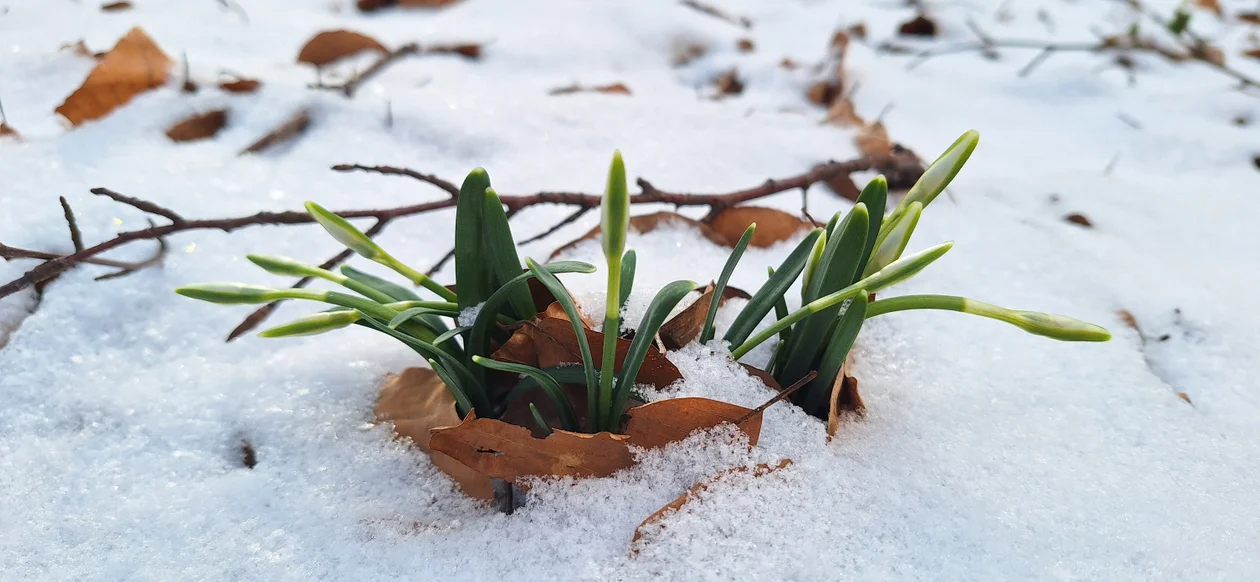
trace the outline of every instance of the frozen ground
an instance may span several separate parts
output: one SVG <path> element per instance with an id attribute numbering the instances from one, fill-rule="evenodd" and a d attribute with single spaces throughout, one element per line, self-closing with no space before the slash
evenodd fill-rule
<path id="1" fill-rule="evenodd" d="M 924 312 L 878 318 L 863 331 L 857 371 L 870 414 L 827 446 L 822 424 L 783 404 L 769 409 L 761 443 L 750 455 L 727 435 L 697 436 L 612 479 L 539 486 L 530 507 L 508 518 L 463 498 L 421 457 L 369 422 L 379 376 L 418 363 L 408 349 L 361 329 L 301 340 L 221 339 L 247 312 L 183 300 L 169 291 L 181 283 L 209 280 L 277 282 L 242 259 L 258 251 L 322 261 L 336 244 L 311 226 L 179 234 L 163 267 L 97 283 L 98 267 L 79 268 L 49 286 L 33 316 L 31 293 L 0 300 L 0 337 L 17 327 L 0 353 L 0 570 L 12 580 L 727 579 L 1250 579 L 1260 566 L 1260 332 L 1256 303 L 1260 176 L 1254 167 L 1260 102 L 1214 70 L 1140 56 L 1135 85 L 1103 55 L 1059 53 L 1025 78 L 1016 73 L 1036 51 L 1005 50 L 996 62 L 971 53 L 942 56 L 907 71 L 908 57 L 874 52 L 914 11 L 892 2 L 723 1 L 721 6 L 756 22 L 750 32 L 667 1 L 616 2 L 469 0 L 440 12 L 355 13 L 348 0 L 241 1 L 250 22 L 210 1 L 136 0 L 133 11 L 103 14 L 92 1 L 0 0 L 0 98 L 23 143 L 0 138 L 0 241 L 23 248 L 69 249 L 57 195 L 70 199 L 89 242 L 144 223 L 140 214 L 87 193 L 102 185 L 203 218 L 296 207 L 309 198 L 334 209 L 397 205 L 441 195 L 411 180 L 327 171 L 339 162 L 401 165 L 455 179 L 483 164 L 504 195 L 545 189 L 599 191 L 611 150 L 621 148 L 631 172 L 667 189 L 719 193 L 798 173 L 820 160 L 854 158 L 849 131 L 826 125 L 801 95 L 812 76 L 776 67 L 781 58 L 816 63 L 836 28 L 864 21 L 871 37 L 847 56 L 859 113 L 870 117 L 893 103 L 885 118 L 892 137 L 929 159 L 969 127 L 984 136 L 972 162 L 921 223 L 913 247 L 955 239 L 952 253 L 900 291 L 957 293 L 1015 307 L 1071 314 L 1112 328 L 1116 338 L 1102 345 L 1058 344 L 986 320 Z M 225 68 L 266 82 L 256 96 L 155 90 L 99 121 L 67 132 L 51 112 L 93 66 L 58 46 L 81 39 L 100 51 L 139 24 L 172 56 L 187 53 L 195 76 L 207 82 Z M 305 39 L 328 27 L 361 30 L 389 44 L 466 40 L 490 42 L 482 62 L 429 57 L 398 64 L 350 99 L 306 89 L 314 72 L 291 62 Z M 1131 19 L 1116 1 L 1006 2 L 973 1 L 932 5 L 945 42 L 971 40 L 969 18 L 999 38 L 1093 39 L 1091 30 L 1124 31 Z M 630 239 L 639 252 L 640 294 L 674 278 L 714 279 L 726 252 L 688 233 L 660 232 Z M 726 467 L 786 458 L 795 464 L 768 477 L 727 479 L 628 552 L 638 522 L 697 481 Z M 756 405 L 768 394 L 693 348 L 672 356 L 690 379 L 673 391 Z M 450 248 L 451 213 L 394 223 L 379 240 L 415 266 L 426 267 Z M 304 104 L 316 111 L 313 129 L 290 149 L 242 159 L 234 154 Z M 168 124 L 196 110 L 230 106 L 231 125 L 214 140 L 175 146 L 161 134 Z M 1222 44 L 1230 64 L 1256 77 L 1260 67 L 1241 56 L 1255 30 L 1199 12 L 1193 25 Z M 785 248 L 749 253 L 734 284 L 753 290 Z M 734 64 L 747 81 L 742 97 L 705 100 L 709 79 Z M 548 89 L 573 83 L 625 82 L 635 94 L 547 96 Z M 519 238 L 537 233 L 569 210 L 537 207 L 513 220 Z M 711 44 L 710 55 L 679 70 L 668 65 L 679 38 Z M 526 249 L 539 258 L 594 225 L 594 215 Z M 813 215 L 828 215 L 848 204 L 817 188 L 810 193 Z M 242 468 L 238 448 L 244 438 L 257 448 L 257 467 Z M 1115 315 L 1130 310 L 1150 340 L 1146 344 Z M 33 262 L 0 263 L 0 281 L 16 277 Z M 1096 228 L 1084 229 L 1061 219 L 1073 211 L 1089 216 Z M 310 305 L 286 305 L 272 321 L 311 311 Z M 791 192 L 769 202 L 795 211 L 800 195 Z M 110 256 L 139 258 L 151 250 L 140 243 Z M 757 52 L 739 54 L 735 40 L 754 38 Z M 1255 8 L 1253 2 L 1223 2 L 1227 11 Z M 1151 6 L 1167 15 L 1175 1 Z"/>

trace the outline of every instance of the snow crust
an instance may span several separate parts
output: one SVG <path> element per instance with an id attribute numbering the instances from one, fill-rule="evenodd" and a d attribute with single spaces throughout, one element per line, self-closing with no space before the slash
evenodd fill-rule
<path id="1" fill-rule="evenodd" d="M 859 114 L 883 116 L 892 138 L 930 160 L 968 127 L 982 132 L 981 146 L 952 188 L 925 213 L 911 247 L 955 239 L 954 251 L 893 293 L 954 293 L 1013 307 L 1069 314 L 1110 327 L 1116 339 L 1101 345 L 1060 344 L 992 322 L 953 314 L 919 312 L 874 318 L 859 339 L 856 372 L 869 412 L 828 445 L 822 423 L 783 403 L 767 409 L 761 441 L 752 451 L 729 429 L 641 455 L 641 464 L 610 479 L 540 483 L 523 511 L 505 517 L 462 497 L 428 461 L 370 421 L 380 376 L 422 362 L 404 346 L 362 328 L 300 339 L 221 341 L 250 309 L 213 306 L 174 296 L 173 286 L 206 279 L 288 284 L 253 267 L 243 255 L 259 251 L 319 262 L 339 248 L 315 226 L 176 234 L 163 267 L 99 283 L 100 267 L 77 268 L 47 287 L 36 311 L 32 292 L 0 300 L 0 407 L 0 572 L 14 580 L 386 580 L 1250 579 L 1260 567 L 1260 370 L 1255 168 L 1260 102 L 1208 67 L 1137 55 L 1136 84 L 1101 55 L 1062 52 L 1023 78 L 1016 74 L 1036 52 L 1004 49 L 996 62 L 969 52 L 932 59 L 908 71 L 909 57 L 875 52 L 914 11 L 883 1 L 721 2 L 720 7 L 756 22 L 748 31 L 670 2 L 467 0 L 448 9 L 359 15 L 348 0 L 243 1 L 249 23 L 214 2 L 138 2 L 131 12 L 101 13 L 97 4 L 20 0 L 0 5 L 0 100 L 23 142 L 0 138 L 0 242 L 62 253 L 71 249 L 56 196 L 67 196 L 88 242 L 144 225 L 146 216 L 87 192 L 101 185 L 201 218 L 293 209 L 312 199 L 331 209 L 383 207 L 440 199 L 443 193 L 408 179 L 330 172 L 343 162 L 405 166 L 455 180 L 483 165 L 504 197 L 541 190 L 601 192 L 611 151 L 620 147 L 631 173 L 667 190 L 722 193 L 801 172 L 819 161 L 856 157 L 849 130 L 824 125 L 803 95 L 835 29 L 863 21 L 871 38 L 852 43 L 846 60 Z M 185 96 L 174 85 L 142 96 L 105 118 L 67 132 L 51 110 L 83 80 L 93 62 L 57 48 L 80 39 L 102 51 L 134 25 L 142 25 L 172 57 L 186 53 L 202 91 Z M 984 2 L 933 4 L 943 43 L 971 41 L 967 19 L 1000 37 L 1092 42 L 1091 28 L 1122 33 L 1130 23 L 1120 2 Z M 487 41 L 482 62 L 431 56 L 400 62 L 351 98 L 308 89 L 315 72 L 292 62 L 301 44 L 321 29 L 358 29 L 388 44 Z M 727 251 L 689 232 L 664 230 L 628 238 L 638 253 L 638 276 L 626 320 L 635 323 L 659 286 L 682 277 L 702 284 L 718 276 Z M 706 396 L 755 407 L 771 394 L 724 357 L 717 343 L 670 354 L 687 379 L 657 396 Z M 378 240 L 393 254 L 423 271 L 451 248 L 452 211 L 392 224 Z M 651 530 L 631 555 L 632 532 L 643 519 L 697 482 L 724 469 L 784 459 L 794 464 L 764 477 L 732 476 Z M 301 106 L 315 112 L 311 131 L 290 147 L 254 157 L 235 154 Z M 162 130 L 189 113 L 229 106 L 231 125 L 213 140 L 172 145 Z M 1248 30 L 1199 12 L 1191 25 L 1220 43 L 1230 64 L 1257 77 L 1260 67 L 1241 56 Z M 731 283 L 752 292 L 791 246 L 749 250 Z M 533 237 L 572 210 L 538 206 L 512 218 L 517 238 Z M 521 251 L 538 259 L 597 224 L 592 213 Z M 601 313 L 603 273 L 564 277 L 588 312 Z M 257 95 L 230 96 L 211 87 L 220 69 L 264 80 Z M 746 82 L 743 96 L 707 100 L 710 80 L 734 65 Z M 554 86 L 625 82 L 635 94 L 547 96 Z M 670 68 L 672 46 L 683 40 L 710 44 L 710 54 L 682 68 Z M 849 205 L 818 187 L 809 192 L 811 214 L 824 217 Z M 144 259 L 153 245 L 135 244 L 110 254 L 119 260 Z M 278 323 L 319 307 L 290 301 L 273 318 Z M 796 212 L 801 193 L 791 191 L 762 203 Z M 597 246 L 582 245 L 565 255 L 600 264 Z M 1085 230 L 1061 219 L 1071 211 L 1086 214 L 1096 227 Z M 4 281 L 34 265 L 20 261 L 0 264 Z M 1120 322 L 1118 308 L 1134 314 L 1147 340 Z M 329 81 L 369 62 L 362 59 L 326 72 Z M 240 462 L 245 440 L 258 454 L 253 470 Z M 735 49 L 743 36 L 757 42 L 751 55 Z M 734 300 L 718 319 L 725 327 L 741 302 Z M 777 65 L 785 56 L 806 66 L 791 72 Z M 1228 11 L 1254 8 L 1254 2 L 1222 2 Z M 1166 15 L 1177 1 L 1146 3 Z"/>

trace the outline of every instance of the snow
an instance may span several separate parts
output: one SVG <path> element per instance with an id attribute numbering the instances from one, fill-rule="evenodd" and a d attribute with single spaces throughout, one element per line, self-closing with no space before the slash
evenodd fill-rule
<path id="1" fill-rule="evenodd" d="M 472 327 L 485 302 L 469 307 L 461 311 L 456 319 L 457 326 L 464 327 Z"/>
<path id="2" fill-rule="evenodd" d="M 483 165 L 503 196 L 541 190 L 600 192 L 612 150 L 621 149 L 631 173 L 667 190 L 722 193 L 797 173 L 824 159 L 852 159 L 851 131 L 826 125 L 802 95 L 834 29 L 863 21 L 872 36 L 846 56 L 859 114 L 883 116 L 891 137 L 929 160 L 968 127 L 982 132 L 981 146 L 949 191 L 925 212 L 911 247 L 956 240 L 943 260 L 890 293 L 955 293 L 1011 307 L 1067 314 L 1107 326 L 1117 337 L 1107 344 L 1060 344 L 990 321 L 948 313 L 913 312 L 873 318 L 860 336 L 856 367 L 868 413 L 826 444 L 823 425 L 784 403 L 767 409 L 761 441 L 751 451 L 728 429 L 639 456 L 641 464 L 610 479 L 538 484 L 524 510 L 506 517 L 464 498 L 424 459 L 370 420 L 380 376 L 420 362 L 405 346 L 361 328 L 306 339 L 221 341 L 250 309 L 206 305 L 170 293 L 176 285 L 212 279 L 284 285 L 243 257 L 261 251 L 318 262 L 339 250 L 316 226 L 176 234 L 162 267 L 99 283 L 100 266 L 71 270 L 45 289 L 0 301 L 0 486 L 0 570 L 12 579 L 667 579 L 1249 579 L 1260 565 L 1260 512 L 1253 497 L 1260 477 L 1260 311 L 1257 307 L 1255 126 L 1235 126 L 1236 116 L 1260 121 L 1260 101 L 1211 68 L 1138 55 L 1135 84 L 1103 54 L 1058 53 L 1027 76 L 1016 75 L 1036 51 L 1003 48 L 997 62 L 969 53 L 940 56 L 907 70 L 908 57 L 875 52 L 914 11 L 886 2 L 721 2 L 719 6 L 756 22 L 748 31 L 669 2 L 524 2 L 469 0 L 440 11 L 356 13 L 348 0 L 241 1 L 249 23 L 214 2 L 138 2 L 132 11 L 102 14 L 95 3 L 0 2 L 0 98 L 23 143 L 0 138 L 0 242 L 54 252 L 71 250 L 56 196 L 67 196 L 88 242 L 145 224 L 141 213 L 87 193 L 101 185 L 203 218 L 292 209 L 309 199 L 333 209 L 394 206 L 441 198 L 441 192 L 411 180 L 326 170 L 342 162 L 406 166 L 455 180 Z M 139 24 L 174 58 L 186 53 L 202 91 L 184 96 L 173 86 L 144 95 L 105 118 L 67 132 L 51 112 L 91 69 L 91 61 L 57 49 L 80 38 L 102 51 Z M 354 99 L 307 89 L 315 74 L 292 59 L 315 31 L 357 29 L 388 43 L 487 41 L 484 61 L 432 56 L 404 61 L 365 85 Z M 932 4 L 945 43 L 972 40 L 968 19 L 998 38 L 1094 39 L 1091 29 L 1122 33 L 1130 22 L 1121 2 L 977 2 Z M 630 236 L 639 270 L 626 321 L 636 322 L 659 285 L 684 277 L 702 284 L 718 276 L 727 251 L 685 231 Z M 670 354 L 687 379 L 660 396 L 700 395 L 755 407 L 771 394 L 727 360 L 716 343 Z M 450 249 L 453 213 L 392 223 L 378 240 L 391 253 L 423 271 Z M 731 476 L 661 523 L 630 553 L 634 530 L 643 519 L 702 479 L 728 468 L 784 459 L 794 464 L 764 477 Z M 1260 77 L 1260 66 L 1242 56 L 1250 29 L 1197 11 L 1192 27 L 1221 45 L 1231 66 Z M 301 106 L 313 109 L 313 128 L 289 148 L 245 158 L 236 153 Z M 223 106 L 231 108 L 229 127 L 213 140 L 175 145 L 161 133 L 188 113 Z M 731 284 L 753 292 L 789 244 L 747 253 Z M 529 238 L 571 212 L 565 207 L 538 207 L 512 219 L 517 238 Z M 521 251 L 539 260 L 596 224 L 593 213 Z M 264 80 L 260 94 L 230 97 L 210 87 L 221 69 Z M 603 272 L 564 277 L 589 313 L 602 307 Z M 709 100 L 709 79 L 737 64 L 748 89 L 739 97 Z M 626 82 L 634 95 L 546 95 L 554 86 Z M 681 69 L 667 66 L 680 39 L 709 43 L 710 54 Z M 848 204 L 817 187 L 809 192 L 811 214 L 826 217 Z M 154 246 L 140 242 L 109 254 L 119 260 L 146 258 Z M 276 324 L 316 308 L 290 301 L 272 319 Z M 763 201 L 790 212 L 800 209 L 799 191 Z M 1147 340 L 1120 322 L 1118 308 L 1134 314 Z M 596 247 L 579 246 L 565 256 L 599 262 Z M 257 467 L 241 466 L 242 440 L 257 450 Z M 35 263 L 0 263 L 6 282 Z M 1073 211 L 1090 217 L 1092 230 L 1062 220 Z M 738 53 L 735 41 L 754 38 L 756 53 Z M 807 65 L 794 72 L 777 67 L 783 56 Z M 736 299 L 718 318 L 725 326 L 741 303 Z M 367 61 L 325 72 L 328 81 Z M 1255 3 L 1222 1 L 1228 13 Z M 1168 15 L 1178 2 L 1148 3 Z"/>

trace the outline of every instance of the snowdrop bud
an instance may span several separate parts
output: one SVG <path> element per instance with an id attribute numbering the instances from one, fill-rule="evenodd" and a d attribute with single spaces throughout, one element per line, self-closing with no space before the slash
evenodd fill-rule
<path id="1" fill-rule="evenodd" d="M 604 253 L 610 264 L 620 262 L 624 249 L 629 220 L 629 196 L 624 165 L 620 152 L 616 150 L 610 169 L 605 197 L 602 202 L 602 214 L 601 227 Z"/>
<path id="2" fill-rule="evenodd" d="M 358 311 L 351 310 L 341 310 L 316 313 L 296 319 L 285 324 L 258 333 L 259 337 L 272 338 L 314 335 L 346 327 L 358 321 L 361 317 Z"/>
<path id="3" fill-rule="evenodd" d="M 373 260 L 379 260 L 387 256 L 379 246 L 345 219 L 327 210 L 315 203 L 307 201 L 305 206 L 311 217 L 317 222 L 336 240 L 363 257 Z"/>
<path id="4" fill-rule="evenodd" d="M 250 304 L 265 303 L 278 298 L 279 290 L 262 286 L 237 283 L 200 283 L 179 287 L 174 291 L 179 294 L 188 297 L 209 302 L 224 304 Z"/>

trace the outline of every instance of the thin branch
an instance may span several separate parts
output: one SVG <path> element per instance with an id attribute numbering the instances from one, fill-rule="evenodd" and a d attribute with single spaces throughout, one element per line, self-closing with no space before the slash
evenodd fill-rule
<path id="1" fill-rule="evenodd" d="M 61 196 L 59 200 L 63 210 L 63 214 L 68 226 L 73 247 L 76 252 L 82 251 L 84 246 L 80 229 L 78 227 L 73 211 L 65 197 Z"/>
<path id="2" fill-rule="evenodd" d="M 197 230 L 220 230 L 227 232 L 252 226 L 309 224 L 314 221 L 307 213 L 298 211 L 266 212 L 231 218 L 188 220 L 169 210 L 148 202 L 119 195 L 109 190 L 99 189 L 101 194 L 143 210 L 171 219 L 172 223 L 118 234 L 113 238 L 71 254 L 47 260 L 18 278 L 0 286 L 0 298 L 55 276 L 102 253 L 135 241 L 157 239 L 176 233 Z M 637 181 L 642 191 L 630 198 L 636 204 L 662 203 L 677 206 L 708 206 L 711 212 L 751 200 L 809 186 L 841 174 L 875 169 L 901 177 L 910 171 L 896 164 L 896 159 L 877 159 L 865 157 L 849 161 L 822 163 L 800 175 L 779 179 L 771 179 L 755 187 L 719 194 L 697 194 L 662 191 L 643 179 Z M 565 192 L 540 192 L 536 194 L 501 197 L 510 214 L 535 204 L 562 204 L 590 208 L 599 207 L 602 195 Z M 452 195 L 445 199 L 394 208 L 341 210 L 335 213 L 345 218 L 373 218 L 379 221 L 395 219 L 453 207 L 458 197 Z M 395 174 L 409 176 L 439 187 L 450 194 L 455 186 L 446 181 L 425 179 L 419 172 L 402 171 Z"/>
<path id="3" fill-rule="evenodd" d="M 569 215 L 543 232 L 522 241 L 515 243 L 519 246 L 521 246 L 544 239 L 565 226 L 571 224 L 593 209 L 593 207 L 581 207 L 576 211 Z"/>
<path id="4" fill-rule="evenodd" d="M 173 224 L 183 224 L 185 221 L 182 217 L 173 211 L 151 202 L 128 196 L 118 193 L 107 188 L 102 188 L 98 187 L 90 190 L 91 193 L 111 198 L 117 202 L 125 204 L 147 213 L 162 216 L 172 221 Z"/>
<path id="5" fill-rule="evenodd" d="M 329 88 L 340 90 L 346 97 L 352 97 L 354 93 L 363 82 L 378 74 L 401 58 L 419 53 L 421 47 L 416 43 L 409 43 L 383 55 L 375 62 L 365 70 L 354 75 L 341 86 L 333 86 Z"/>
<path id="6" fill-rule="evenodd" d="M 46 261 L 64 258 L 69 255 L 11 247 L 0 243 L 0 259 L 8 260 L 17 259 L 37 259 Z M 111 267 L 119 269 L 136 269 L 141 268 L 152 259 L 147 259 L 141 262 L 130 262 L 113 260 L 96 257 L 89 257 L 79 262 L 83 263 Z"/>
<path id="7" fill-rule="evenodd" d="M 762 413 L 770 406 L 788 397 L 804 386 L 818 375 L 816 371 L 810 371 L 810 372 L 787 388 L 783 390 L 763 404 L 752 410 L 733 423 L 739 425 L 758 414 Z"/>
<path id="8" fill-rule="evenodd" d="M 431 174 L 424 174 L 408 169 L 389 166 L 368 166 L 357 164 L 339 164 L 333 166 L 332 170 L 340 172 L 362 171 L 382 174 L 408 177 L 422 181 L 438 187 L 453 197 L 457 197 L 460 189 L 453 183 Z"/>
<path id="9" fill-rule="evenodd" d="M 711 5 L 700 2 L 697 0 L 681 0 L 680 4 L 687 7 L 702 13 L 749 30 L 752 26 L 752 21 L 746 17 L 736 17 L 726 13 L 719 9 Z"/>

